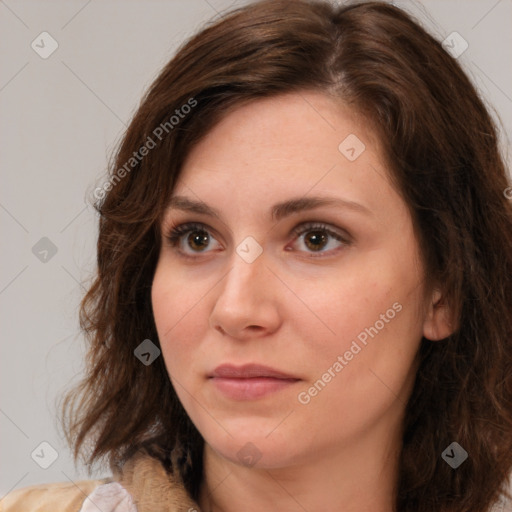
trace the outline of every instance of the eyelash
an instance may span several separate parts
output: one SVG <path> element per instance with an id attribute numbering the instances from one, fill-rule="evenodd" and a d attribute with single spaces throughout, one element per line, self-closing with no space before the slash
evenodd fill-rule
<path id="1" fill-rule="evenodd" d="M 347 246 L 351 243 L 348 236 L 344 237 L 339 233 L 331 229 L 325 224 L 317 222 L 310 222 L 301 224 L 293 229 L 292 233 L 297 239 L 301 236 L 309 232 L 317 231 L 321 231 L 331 237 Z M 170 229 L 169 234 L 165 237 L 172 247 L 176 247 L 184 236 L 195 231 L 201 231 L 205 232 L 210 236 L 212 236 L 207 226 L 203 224 L 194 222 L 181 224 Z M 194 259 L 200 257 L 200 252 L 195 255 L 191 255 L 178 248 L 178 252 L 184 257 Z M 309 257 L 320 258 L 330 254 L 333 250 L 330 251 L 316 253 L 311 252 Z M 340 248 L 334 250 L 338 251 Z"/>

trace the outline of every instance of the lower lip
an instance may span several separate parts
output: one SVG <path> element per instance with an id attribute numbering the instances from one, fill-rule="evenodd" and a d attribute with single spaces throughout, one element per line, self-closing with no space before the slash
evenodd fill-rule
<path id="1" fill-rule="evenodd" d="M 227 397 L 236 400 L 255 400 L 287 388 L 296 383 L 299 379 L 282 379 L 266 377 L 248 378 L 229 378 L 213 377 L 211 379 L 214 385 Z"/>

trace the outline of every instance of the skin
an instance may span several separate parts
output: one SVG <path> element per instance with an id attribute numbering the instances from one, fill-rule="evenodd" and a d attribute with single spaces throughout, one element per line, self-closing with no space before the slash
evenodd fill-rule
<path id="1" fill-rule="evenodd" d="M 167 371 L 184 407 L 205 440 L 205 470 L 199 502 L 203 511 L 361 511 L 388 512 L 392 511 L 404 409 L 417 369 L 417 353 L 422 336 L 436 341 L 451 333 L 439 290 L 427 291 L 418 243 L 407 206 L 390 182 L 378 140 L 365 119 L 322 93 L 307 91 L 258 100 L 232 110 L 189 154 L 172 195 L 199 200 L 218 210 L 220 218 L 169 207 L 162 222 L 162 245 L 152 287 L 153 311 Z M 255 400 L 235 400 L 222 394 L 207 375 L 221 363 L 244 364 L 253 362 L 270 366 L 301 379 L 284 389 Z M 269 215 L 273 205 L 293 198 L 328 196 L 356 202 L 366 210 L 328 205 L 296 212 L 277 221 Z M 338 373 L 332 365 L 349 349 L 358 335 L 381 319 L 394 304 L 402 307 L 365 345 Z M 199 245 L 186 234 L 174 245 L 165 238 L 173 226 L 187 222 L 203 223 L 209 232 Z M 337 147 L 350 134 L 355 134 L 367 147 L 356 160 L 350 162 Z M 263 252 L 250 264 L 235 251 L 248 235 L 256 239 Z M 345 243 L 313 228 L 298 237 L 291 230 L 306 222 L 319 222 L 344 236 Z M 305 405 L 297 397 L 312 387 L 331 368 L 331 380 Z M 260 459 L 254 464 L 241 461 L 237 453 L 249 450 L 247 443 L 253 444 Z"/>

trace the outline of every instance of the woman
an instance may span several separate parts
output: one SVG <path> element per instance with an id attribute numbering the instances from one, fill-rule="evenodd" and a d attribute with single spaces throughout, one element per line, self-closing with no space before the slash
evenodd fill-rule
<path id="1" fill-rule="evenodd" d="M 65 404 L 70 443 L 90 463 L 108 460 L 113 476 L 108 480 L 28 488 L 5 498 L 4 510 L 159 511 L 303 510 L 480 512 L 490 510 L 504 492 L 512 466 L 512 211 L 505 168 L 498 147 L 496 129 L 478 94 L 456 61 L 438 43 L 397 7 L 379 2 L 334 7 L 326 2 L 276 1 L 252 3 L 202 31 L 180 50 L 152 85 L 124 136 L 107 182 L 95 191 L 100 219 L 97 278 L 82 303 L 81 324 L 91 340 L 86 379 Z"/>

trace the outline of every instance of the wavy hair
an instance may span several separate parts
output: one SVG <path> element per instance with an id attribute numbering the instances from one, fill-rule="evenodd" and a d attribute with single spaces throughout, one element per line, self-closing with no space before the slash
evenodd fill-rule
<path id="1" fill-rule="evenodd" d="M 422 251 L 429 283 L 442 283 L 445 300 L 451 308 L 459 326 L 451 336 L 439 342 L 421 340 L 417 377 L 406 409 L 395 502 L 396 512 L 484 512 L 504 493 L 512 465 L 512 202 L 506 198 L 509 182 L 498 142 L 497 127 L 468 77 L 441 44 L 404 11 L 382 1 L 333 6 L 326 1 L 268 0 L 246 5 L 213 22 L 184 44 L 150 86 L 110 162 L 109 181 L 95 194 L 99 223 L 96 275 L 81 303 L 80 323 L 89 345 L 85 378 L 64 400 L 64 425 L 77 460 L 81 455 L 88 464 L 104 460 L 117 469 L 137 450 L 144 449 L 162 461 L 170 472 L 178 463 L 188 491 L 196 499 L 202 474 L 203 440 L 182 407 L 171 384 L 162 357 L 146 367 L 134 355 L 134 350 L 145 338 L 159 344 L 151 306 L 151 285 L 160 249 L 160 221 L 185 157 L 199 140 L 231 109 L 259 98 L 307 90 L 325 92 L 366 117 L 379 135 L 392 179 L 409 207 Z M 442 451 L 455 440 L 470 454 L 468 460 L 454 471 L 441 457 Z M 181 456 L 171 463 L 170 453 L 179 447 Z"/>

